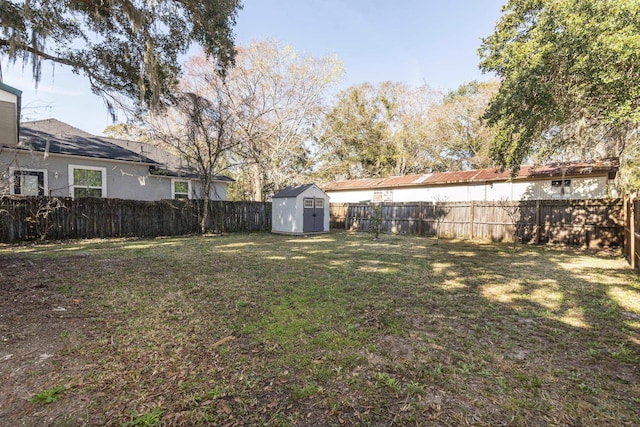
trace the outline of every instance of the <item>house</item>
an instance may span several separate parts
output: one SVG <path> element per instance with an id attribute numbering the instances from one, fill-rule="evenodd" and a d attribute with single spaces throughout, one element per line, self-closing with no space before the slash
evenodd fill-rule
<path id="1" fill-rule="evenodd" d="M 9 132 L 1 134 L 0 145 L 0 194 L 72 197 L 97 197 L 142 200 L 148 201 L 175 198 L 202 198 L 202 187 L 197 175 L 182 166 L 173 168 L 180 163 L 168 153 L 158 149 L 145 152 L 136 151 L 126 148 L 126 141 L 93 135 L 54 119 L 25 122 L 18 124 L 20 92 L 4 84 L 0 88 L 0 129 L 15 129 L 16 138 Z M 234 180 L 224 176 L 216 176 L 210 198 L 216 200 L 225 200 L 227 187 Z M 12 108 L 4 103 L 15 105 L 16 116 L 11 116 Z M 130 142 L 134 148 L 136 143 Z"/>
<path id="2" fill-rule="evenodd" d="M 315 184 L 305 184 L 296 186 L 290 186 L 276 193 L 272 198 L 272 232 L 279 234 L 292 234 L 297 235 L 323 233 L 329 233 L 329 196 Z"/>
<path id="3" fill-rule="evenodd" d="M 615 179 L 620 163 L 617 159 L 606 159 L 601 161 L 558 163 L 541 166 L 522 166 L 517 175 L 513 178 L 510 171 L 502 171 L 498 168 L 453 172 L 432 173 L 381 178 L 358 179 L 331 183 L 323 188 L 330 197 L 332 203 L 379 202 L 412 202 L 419 201 L 434 202 L 481 201 L 561 199 L 600 199 L 616 196 L 612 181 Z"/>

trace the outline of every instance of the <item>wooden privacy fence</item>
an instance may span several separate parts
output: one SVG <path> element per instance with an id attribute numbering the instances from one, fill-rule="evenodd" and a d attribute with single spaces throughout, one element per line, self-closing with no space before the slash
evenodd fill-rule
<path id="1" fill-rule="evenodd" d="M 622 198 L 601 200 L 546 200 L 511 202 L 437 202 L 382 203 L 381 208 L 382 231 L 402 234 L 435 235 L 457 238 L 471 238 L 490 239 L 494 241 L 512 241 L 515 235 L 519 241 L 541 243 L 560 243 L 591 246 L 618 246 L 624 243 L 624 215 Z M 331 203 L 330 208 L 331 228 L 368 231 L 372 222 L 375 203 L 338 204 Z"/>
<path id="2" fill-rule="evenodd" d="M 640 199 L 637 195 L 627 196 L 624 201 L 625 225 L 624 233 L 625 237 L 624 254 L 633 269 L 640 270 Z"/>
<path id="3" fill-rule="evenodd" d="M 181 235 L 200 232 L 200 214 L 201 200 L 164 200 L 151 202 L 118 199 L 86 198 L 77 199 L 49 197 L 1 197 L 0 202 L 0 242 L 11 242 L 38 239 L 55 239 L 109 237 L 138 237 L 168 235 Z M 271 204 L 260 202 L 243 202 L 213 201 L 209 203 L 208 216 L 208 229 L 227 232 L 258 231 L 270 230 L 271 224 Z"/>

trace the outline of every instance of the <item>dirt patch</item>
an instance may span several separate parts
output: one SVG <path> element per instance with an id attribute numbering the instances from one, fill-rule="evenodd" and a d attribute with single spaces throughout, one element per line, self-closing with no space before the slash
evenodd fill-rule
<path id="1" fill-rule="evenodd" d="M 73 388 L 73 377 L 86 366 L 85 361 L 64 357 L 69 348 L 90 337 L 97 328 L 92 315 L 86 312 L 81 299 L 61 292 L 55 281 L 62 274 L 68 274 L 70 259 L 40 260 L 24 260 L 19 257 L 0 257 L 0 366 L 0 419 L 7 425 L 53 425 L 74 414 L 82 414 L 86 402 L 79 398 L 74 404 L 65 406 L 64 413 L 57 413 L 54 405 L 35 404 L 30 401 L 36 393 L 62 385 L 69 389 Z M 75 417 L 78 422 L 81 418 Z"/>

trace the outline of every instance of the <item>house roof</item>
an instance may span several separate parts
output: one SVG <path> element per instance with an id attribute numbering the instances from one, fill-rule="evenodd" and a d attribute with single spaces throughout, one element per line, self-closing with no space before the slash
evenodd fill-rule
<path id="1" fill-rule="evenodd" d="M 38 151 L 46 151 L 52 154 L 61 154 L 103 159 L 126 161 L 161 166 L 158 162 L 112 143 L 108 138 L 93 135 L 55 119 L 48 119 L 30 122 L 22 122 L 20 130 L 20 146 Z"/>
<path id="2" fill-rule="evenodd" d="M 453 184 L 479 183 L 514 180 L 528 180 L 557 177 L 597 176 L 615 174 L 619 168 L 619 159 L 605 159 L 600 161 L 584 162 L 554 163 L 541 166 L 522 166 L 516 176 L 511 177 L 511 171 L 494 168 L 467 171 L 445 172 L 399 176 L 384 178 L 372 178 L 333 182 L 323 187 L 324 191 L 341 191 L 363 189 L 432 186 L 436 185 Z"/>
<path id="3" fill-rule="evenodd" d="M 314 186 L 316 184 L 302 184 L 304 185 L 293 186 L 289 186 L 283 189 L 272 196 L 273 199 L 278 198 L 291 198 L 296 197 L 301 194 L 308 189 Z"/>
<path id="4" fill-rule="evenodd" d="M 11 93 L 16 96 L 19 97 L 21 96 L 22 92 L 21 90 L 15 88 L 4 83 L 0 82 L 0 90 Z"/>
<path id="5" fill-rule="evenodd" d="M 151 159 L 165 166 L 165 168 L 159 168 L 153 171 L 154 174 L 175 177 L 198 179 L 199 175 L 192 172 L 192 170 L 183 159 L 155 145 L 149 143 L 112 138 L 105 137 L 108 141 L 121 147 L 134 152 Z M 214 181 L 235 182 L 232 178 L 222 175 L 214 175 Z"/>

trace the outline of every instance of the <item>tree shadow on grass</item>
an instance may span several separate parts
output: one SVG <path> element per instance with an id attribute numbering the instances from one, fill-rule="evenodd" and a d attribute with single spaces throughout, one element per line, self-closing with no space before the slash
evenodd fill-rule
<path id="1" fill-rule="evenodd" d="M 637 400 L 640 396 L 636 385 L 640 379 L 637 364 L 640 359 L 640 287 L 637 277 L 620 260 L 606 259 L 537 248 L 524 248 L 518 251 L 506 251 L 500 246 L 482 256 L 467 248 L 471 255 L 462 256 L 456 244 L 448 246 L 448 255 L 454 261 L 449 263 L 446 274 L 439 274 L 434 282 L 446 282 L 447 275 L 456 277 L 461 286 L 449 290 L 451 299 L 459 298 L 463 301 L 449 307 L 460 315 L 458 325 L 461 330 L 475 331 L 480 324 L 484 333 L 466 335 L 491 346 L 485 349 L 497 360 L 512 360 L 511 374 L 517 378 L 536 376 L 536 384 L 554 384 L 548 391 L 549 400 L 559 404 L 557 408 L 547 407 L 548 411 L 559 415 L 580 400 L 582 415 L 574 414 L 573 422 L 604 421 L 606 411 L 619 412 L 624 420 L 627 415 L 638 418 Z M 585 417 L 580 421 L 575 416 Z"/>
<path id="2" fill-rule="evenodd" d="M 392 331 L 382 329 L 374 340 L 385 357 L 410 354 L 406 367 L 390 361 L 377 367 L 433 385 L 444 395 L 455 396 L 451 408 L 490 423 L 511 420 L 517 424 L 596 424 L 640 420 L 640 399 L 638 363 L 640 359 L 640 282 L 620 259 L 537 247 L 519 247 L 516 251 L 506 244 L 483 244 L 441 241 L 437 246 L 432 239 L 395 237 L 376 241 L 339 235 L 333 238 L 344 240 L 339 248 L 317 259 L 307 259 L 308 267 L 334 280 L 333 270 L 348 272 L 345 282 L 336 286 L 349 303 L 354 314 L 365 319 L 372 312 L 398 318 L 403 327 Z M 411 351 L 399 350 L 402 340 Z"/>

